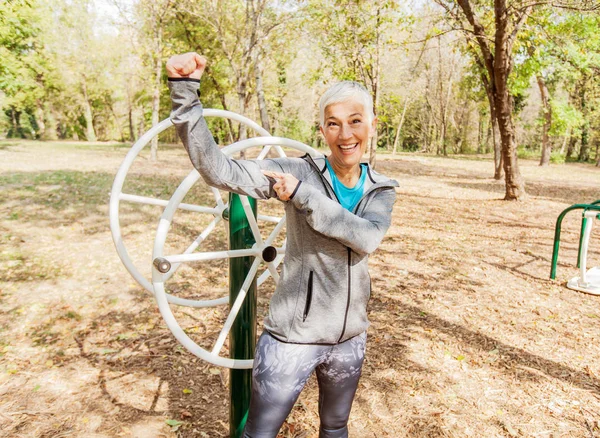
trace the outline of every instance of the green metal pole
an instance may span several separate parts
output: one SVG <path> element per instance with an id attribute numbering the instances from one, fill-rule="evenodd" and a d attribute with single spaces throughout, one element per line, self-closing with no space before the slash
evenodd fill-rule
<path id="1" fill-rule="evenodd" d="M 581 249 L 583 240 L 583 236 L 587 221 L 587 217 L 586 219 L 584 214 L 582 220 L 579 243 L 578 255 L 577 264 L 577 268 L 580 268 L 580 262 L 582 254 L 581 253 Z M 600 200 L 597 200 L 593 202 L 589 205 L 596 205 L 600 204 Z"/>
<path id="2" fill-rule="evenodd" d="M 575 204 L 567 208 L 561 212 L 557 219 L 555 229 L 555 235 L 554 239 L 552 261 L 550 277 L 551 279 L 555 279 L 556 275 L 557 264 L 560 242 L 560 237 L 562 221 L 566 214 L 572 210 L 581 209 L 585 211 L 590 210 L 600 211 L 600 206 L 596 205 L 598 201 L 596 201 L 592 204 Z M 582 236 L 580 234 L 579 248 L 578 255 L 581 251 L 581 242 Z"/>
<path id="3" fill-rule="evenodd" d="M 246 297 L 229 334 L 230 346 L 230 357 L 238 359 L 252 359 L 256 343 L 256 310 L 257 302 L 255 278 L 247 293 Z M 252 370 L 242 370 L 230 369 L 230 438 L 240 438 L 245 426 L 250 402 Z M 229 194 L 229 246 L 231 250 L 251 248 L 255 241 L 238 194 Z M 253 262 L 253 257 L 238 257 L 229 259 L 230 297 L 230 306 L 233 304 Z M 257 212 L 256 199 L 248 198 L 255 217 Z"/>
<path id="4" fill-rule="evenodd" d="M 577 268 L 580 268 L 580 263 L 582 255 L 582 246 L 584 234 L 585 229 L 587 225 L 587 219 L 584 214 L 582 218 L 579 241 L 578 250 L 577 264 Z"/>

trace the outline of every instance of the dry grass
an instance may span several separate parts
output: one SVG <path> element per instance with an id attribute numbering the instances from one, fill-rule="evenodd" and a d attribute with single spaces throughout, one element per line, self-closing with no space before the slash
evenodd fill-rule
<path id="1" fill-rule="evenodd" d="M 400 180 L 393 226 L 382 246 L 370 259 L 375 290 L 370 305 L 368 356 L 351 418 L 351 437 L 600 437 L 600 298 L 565 289 L 565 281 L 574 275 L 579 225 L 576 213 L 565 221 L 557 282 L 548 280 L 554 223 L 559 212 L 569 204 L 600 199 L 600 170 L 586 165 L 568 164 L 542 169 L 527 160 L 520 164 L 531 196 L 523 202 L 502 202 L 503 184 L 491 179 L 491 160 L 459 160 L 406 155 L 380 158 L 380 171 Z M 152 296 L 131 279 L 116 256 L 108 226 L 108 195 L 114 174 L 127 150 L 120 147 L 16 143 L 0 147 L 0 437 L 142 437 L 177 436 L 210 438 L 228 436 L 228 373 L 193 357 L 179 346 L 163 323 Z M 137 160 L 126 186 L 127 192 L 167 198 L 191 168 L 180 148 L 161 151 L 161 161 L 157 166 L 144 157 Z M 123 236 L 132 257 L 146 276 L 160 207 L 123 205 L 122 212 Z M 222 295 L 228 283 L 224 262 L 182 269 L 170 284 L 171 291 L 180 295 L 210 298 Z M 317 382 L 311 380 L 281 432 L 281 437 L 317 437 Z M 216 336 L 225 314 L 222 308 L 176 311 L 187 332 L 208 347 Z M 182 250 L 210 218 L 180 213 L 169 236 L 169 250 Z M 211 202 L 207 189 L 199 186 L 185 201 L 204 205 Z M 204 243 L 204 248 L 223 248 L 223 228 Z M 592 235 L 591 265 L 599 265 L 598 229 Z M 259 298 L 259 317 L 264 316 L 270 292 L 264 288 Z M 260 204 L 261 213 L 277 212 L 277 203 Z M 164 421 L 170 419 L 182 422 L 176 431 Z"/>

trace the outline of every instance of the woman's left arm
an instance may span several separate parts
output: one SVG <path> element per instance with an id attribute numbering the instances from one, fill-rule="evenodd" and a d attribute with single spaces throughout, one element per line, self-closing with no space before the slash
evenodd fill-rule
<path id="1" fill-rule="evenodd" d="M 374 193 L 369 201 L 369 206 L 361 217 L 343 208 L 341 204 L 334 201 L 310 185 L 300 183 L 291 201 L 296 208 L 306 215 L 307 222 L 317 231 L 342 243 L 358 253 L 369 254 L 377 249 L 391 223 L 392 212 L 396 197 L 396 193 L 393 187 L 386 187 L 379 189 Z"/>

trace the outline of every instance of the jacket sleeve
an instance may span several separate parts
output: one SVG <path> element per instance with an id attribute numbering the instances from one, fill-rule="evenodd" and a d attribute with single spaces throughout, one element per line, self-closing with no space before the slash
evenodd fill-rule
<path id="1" fill-rule="evenodd" d="M 272 182 L 262 173 L 262 169 L 280 172 L 291 173 L 285 164 L 285 159 L 245 160 L 234 160 L 223 154 L 215 142 L 202 114 L 203 109 L 198 97 L 199 81 L 189 80 L 182 80 L 176 81 L 170 80 L 168 83 L 172 104 L 171 118 L 194 166 L 208 185 L 224 190 L 261 199 L 276 197 L 276 193 L 272 188 Z"/>
<path id="2" fill-rule="evenodd" d="M 392 211 L 396 198 L 396 193 L 393 187 L 382 188 L 369 199 L 369 204 L 362 216 L 358 216 L 344 208 L 339 204 L 308 184 L 301 184 L 291 202 L 306 218 L 309 225 L 317 231 L 340 242 L 360 254 L 369 254 L 377 249 L 391 223 Z"/>

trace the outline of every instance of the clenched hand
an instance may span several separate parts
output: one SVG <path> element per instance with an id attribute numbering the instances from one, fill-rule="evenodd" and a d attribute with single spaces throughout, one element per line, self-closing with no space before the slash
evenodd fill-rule
<path id="1" fill-rule="evenodd" d="M 200 79 L 206 67 L 207 62 L 206 58 L 194 52 L 189 52 L 187 53 L 173 56 L 167 61 L 166 66 L 167 74 L 169 78 L 183 78 Z"/>

